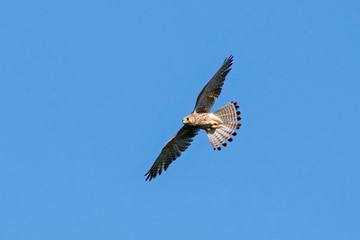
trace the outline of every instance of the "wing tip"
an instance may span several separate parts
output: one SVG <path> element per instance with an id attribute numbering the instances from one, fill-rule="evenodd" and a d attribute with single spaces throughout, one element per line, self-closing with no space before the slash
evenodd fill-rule
<path id="1" fill-rule="evenodd" d="M 150 169 L 144 176 L 146 176 L 146 177 L 145 181 L 149 181 L 149 182 L 159 174 L 155 171 L 155 172 Z M 161 174 L 160 172 L 159 176 Z"/>
<path id="2" fill-rule="evenodd" d="M 225 64 L 227 65 L 228 72 L 229 71 L 231 70 L 230 66 L 231 68 L 233 61 L 233 57 L 235 56 L 231 55 L 229 57 L 225 58 L 224 62 L 222 63 Z"/>
<path id="3" fill-rule="evenodd" d="M 234 57 L 231 53 L 230 56 L 224 59 L 226 60 L 224 62 L 230 61 L 231 63 L 233 61 L 233 57 Z"/>

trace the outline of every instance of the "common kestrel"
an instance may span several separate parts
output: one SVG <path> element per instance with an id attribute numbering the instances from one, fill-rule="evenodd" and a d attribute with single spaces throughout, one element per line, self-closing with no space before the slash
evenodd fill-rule
<path id="1" fill-rule="evenodd" d="M 231 102 L 213 113 L 209 113 L 217 97 L 220 95 L 225 78 L 231 69 L 233 58 L 231 54 L 224 62 L 220 68 L 203 89 L 197 99 L 194 111 L 183 119 L 184 126 L 168 141 L 149 171 L 145 175 L 147 180 L 151 181 L 152 179 L 161 174 L 163 170 L 167 170 L 168 166 L 184 151 L 188 148 L 200 129 L 204 129 L 205 130 L 214 150 L 221 150 L 220 144 L 225 147 L 227 146 L 226 140 L 230 142 L 233 140 L 232 137 L 237 135 L 233 129 L 239 129 L 242 124 L 235 122 L 241 120 L 240 111 L 236 111 L 239 107 L 236 102 Z"/>

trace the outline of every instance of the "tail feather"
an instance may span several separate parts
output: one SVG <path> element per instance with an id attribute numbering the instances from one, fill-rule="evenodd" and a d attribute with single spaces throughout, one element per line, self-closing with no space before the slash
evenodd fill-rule
<path id="1" fill-rule="evenodd" d="M 219 131 L 215 131 L 214 136 L 216 137 L 217 141 L 221 143 L 225 148 L 226 146 L 226 144 L 225 140 L 222 135 L 221 135 Z"/>
<path id="2" fill-rule="evenodd" d="M 219 131 L 222 131 L 228 134 L 229 135 L 236 136 L 237 134 L 236 132 L 229 127 L 224 125 L 220 125 L 222 126 L 219 126 Z"/>
<path id="3" fill-rule="evenodd" d="M 218 126 L 218 127 L 214 129 L 210 129 L 206 130 L 208 136 L 212 146 L 214 150 L 216 149 L 221 150 L 220 144 L 226 148 L 227 144 L 225 140 L 232 142 L 232 136 L 236 136 L 238 134 L 232 129 L 239 129 L 242 124 L 235 122 L 241 120 L 240 116 L 241 112 L 236 110 L 240 107 L 233 101 L 228 104 L 213 113 L 216 116 L 220 118 L 223 123 Z"/>
<path id="4" fill-rule="evenodd" d="M 217 131 L 221 137 L 227 140 L 228 140 L 231 138 L 231 134 L 230 136 L 229 132 L 226 131 L 226 128 L 222 127 L 220 127 Z"/>
<path id="5" fill-rule="evenodd" d="M 215 133 L 215 129 L 209 129 L 208 131 L 207 129 L 207 134 L 213 148 L 213 150 L 217 150 L 215 149 L 221 150 L 221 148 L 218 142 L 216 137 L 215 136 L 214 131 Z"/>
<path id="6" fill-rule="evenodd" d="M 233 101 L 223 107 L 212 113 L 221 119 L 224 123 L 234 123 L 232 122 L 241 120 L 241 117 L 238 115 L 242 114 L 238 111 L 236 110 L 240 107 L 237 105 L 237 102 L 233 102 Z"/>
<path id="7" fill-rule="evenodd" d="M 239 129 L 241 125 L 240 123 L 232 122 L 233 123 L 227 122 L 229 123 L 224 123 L 224 127 L 225 126 L 229 128 L 232 128 Z"/>

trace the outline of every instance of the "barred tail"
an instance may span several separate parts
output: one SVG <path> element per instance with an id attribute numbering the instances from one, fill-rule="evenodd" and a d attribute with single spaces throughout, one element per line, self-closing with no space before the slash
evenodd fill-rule
<path id="1" fill-rule="evenodd" d="M 235 136 L 238 134 L 232 129 L 239 129 L 242 124 L 235 122 L 241 120 L 240 116 L 241 112 L 236 110 L 240 107 L 233 101 L 228 104 L 213 113 L 214 115 L 218 117 L 222 120 L 222 124 L 220 124 L 217 128 L 207 129 L 206 131 L 212 146 L 214 150 L 216 149 L 221 150 L 220 144 L 226 147 L 227 145 L 226 140 L 230 142 L 233 140 L 231 136 Z"/>

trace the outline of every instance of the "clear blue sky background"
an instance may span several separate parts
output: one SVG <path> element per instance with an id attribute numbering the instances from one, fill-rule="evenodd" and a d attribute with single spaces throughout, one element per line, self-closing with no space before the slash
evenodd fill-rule
<path id="1" fill-rule="evenodd" d="M 360 5 L 358 1 L 59 1 L 3 1 L 0 5 L 0 216 L 0 239 L 221 239 L 360 239 L 360 96 Z M 203 87 L 230 54 L 234 55 L 234 63 L 214 110 L 233 100 L 239 102 L 243 117 L 242 126 L 233 142 L 220 152 L 214 152 L 204 131 L 196 137 L 191 147 L 160 176 L 147 183 L 144 176 L 168 140 L 182 125 L 182 118 L 193 110 L 196 98 Z"/>

